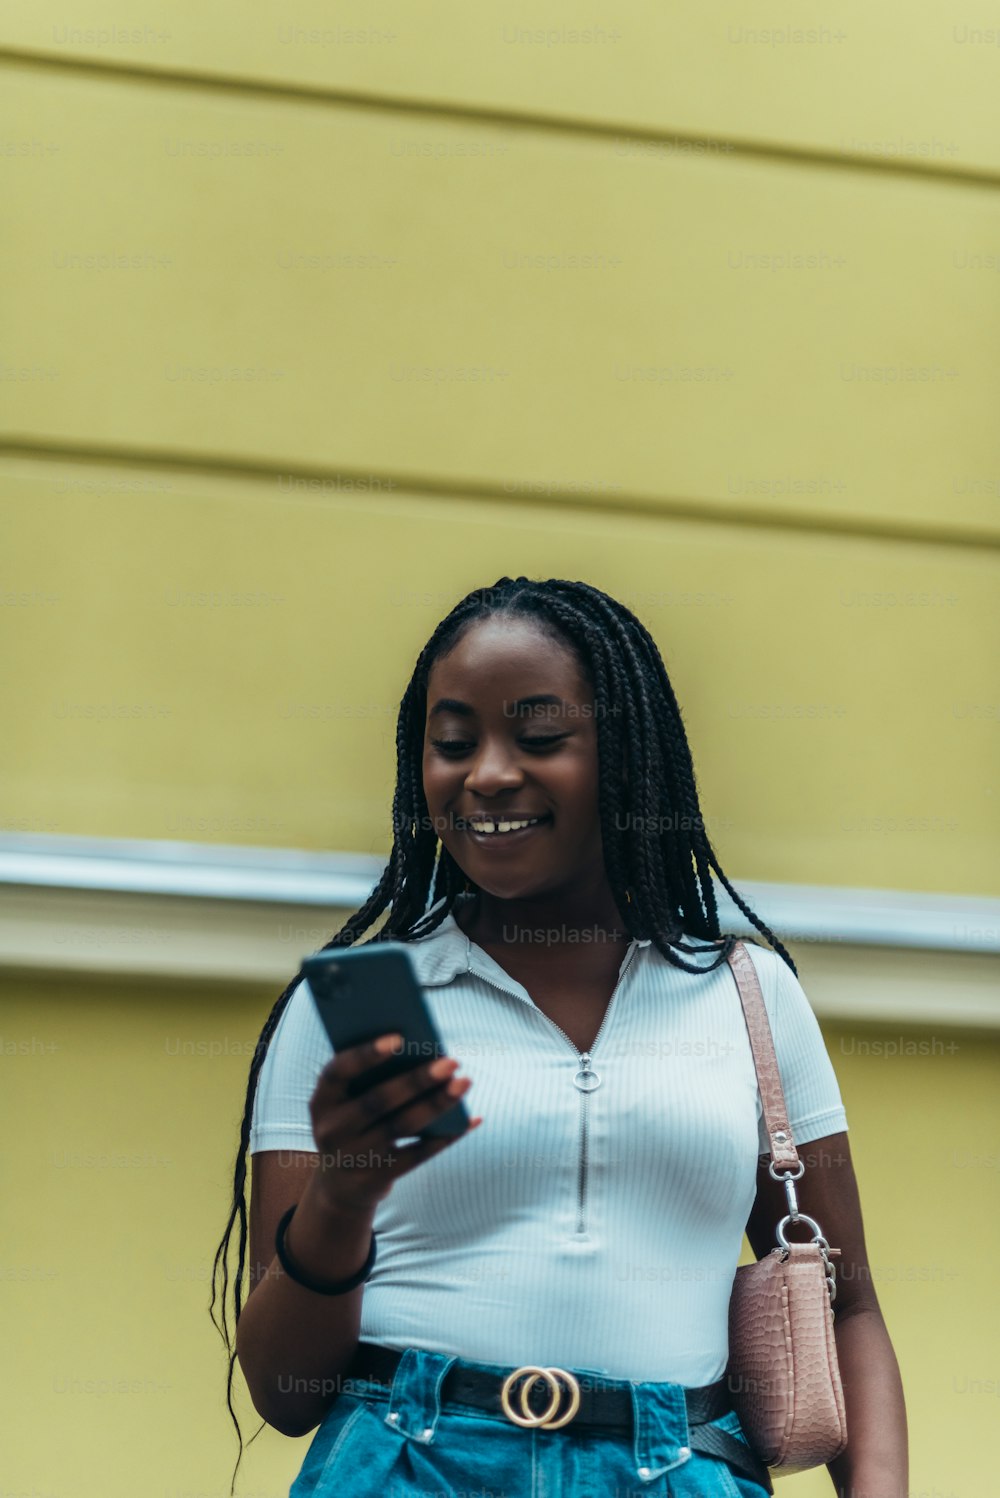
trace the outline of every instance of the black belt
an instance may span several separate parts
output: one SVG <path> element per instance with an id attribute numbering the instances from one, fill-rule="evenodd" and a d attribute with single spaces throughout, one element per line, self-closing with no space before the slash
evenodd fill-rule
<path id="1" fill-rule="evenodd" d="M 580 1380 L 560 1369 L 545 1370 L 529 1365 L 500 1377 L 457 1360 L 450 1368 L 440 1388 L 441 1403 L 468 1405 L 527 1427 L 630 1436 L 633 1431 L 633 1408 L 628 1388 L 591 1388 L 589 1375 Z M 710 1386 L 684 1389 L 691 1451 L 721 1458 L 773 1494 L 769 1473 L 748 1446 L 732 1435 L 709 1424 L 733 1407 L 727 1383 L 723 1378 Z M 375 1343 L 359 1341 L 354 1357 L 342 1377 L 390 1386 L 403 1352 Z M 563 1389 L 556 1375 L 569 1382 L 569 1389 Z"/>

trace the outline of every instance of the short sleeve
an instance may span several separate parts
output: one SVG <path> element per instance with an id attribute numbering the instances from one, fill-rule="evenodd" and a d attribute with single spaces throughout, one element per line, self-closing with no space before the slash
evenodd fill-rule
<path id="1" fill-rule="evenodd" d="M 846 1131 L 848 1127 L 837 1078 L 818 1022 L 802 986 L 780 955 L 753 943 L 746 943 L 757 969 L 771 1027 L 793 1137 L 797 1145 L 834 1133 Z M 770 1148 L 762 1113 L 758 1125 L 759 1153 L 770 1154 Z"/>
<path id="2" fill-rule="evenodd" d="M 249 1144 L 250 1154 L 266 1150 L 317 1151 L 308 1107 L 320 1072 L 333 1057 L 334 1050 L 317 1011 L 307 980 L 302 978 L 294 989 L 271 1038 L 259 1075 L 252 1116 Z"/>

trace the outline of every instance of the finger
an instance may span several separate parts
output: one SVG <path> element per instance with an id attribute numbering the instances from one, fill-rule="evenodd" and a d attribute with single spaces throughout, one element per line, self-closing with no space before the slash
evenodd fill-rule
<path id="1" fill-rule="evenodd" d="M 384 1062 L 392 1055 L 401 1053 L 404 1044 L 403 1037 L 396 1031 L 387 1033 L 348 1047 L 339 1048 L 320 1073 L 319 1081 L 331 1081 L 341 1085 Z"/>
<path id="2" fill-rule="evenodd" d="M 326 1093 L 332 1089 L 338 1101 L 360 1099 L 363 1111 L 367 1118 L 376 1118 L 405 1104 L 415 1096 L 449 1078 L 459 1066 L 457 1059 L 444 1056 L 437 1056 L 426 1062 L 409 1067 L 378 1082 L 373 1081 L 373 1071 L 368 1067 L 344 1079 L 341 1073 L 331 1069 L 327 1077 Z M 376 1059 L 384 1062 L 385 1058 L 376 1053 Z"/>
<path id="3" fill-rule="evenodd" d="M 442 1087 L 446 1087 L 455 1081 L 459 1062 L 453 1058 L 442 1057 L 391 1078 L 363 1092 L 359 1091 L 356 1098 L 368 1120 L 377 1122 L 413 1103 L 415 1099 L 436 1095 Z"/>
<path id="4" fill-rule="evenodd" d="M 397 1138 L 418 1134 L 438 1117 L 447 1112 L 463 1097 L 472 1085 L 471 1079 L 453 1077 L 405 1107 L 386 1117 L 382 1117 L 361 1137 L 370 1142 L 375 1138 L 381 1143 L 388 1143 Z"/>
<path id="5" fill-rule="evenodd" d="M 387 1171 L 394 1178 L 406 1174 L 428 1158 L 435 1155 L 464 1138 L 482 1123 L 482 1118 L 478 1117 L 471 1120 L 468 1128 L 461 1134 L 445 1136 L 431 1136 L 404 1146 L 393 1146 L 391 1152 L 396 1158 L 388 1163 Z"/>
<path id="6" fill-rule="evenodd" d="M 316 1137 L 330 1142 L 363 1136 L 370 1143 L 376 1130 L 381 1140 L 388 1140 L 401 1110 L 420 1098 L 438 1098 L 442 1100 L 428 1115 L 420 1114 L 420 1124 L 451 1106 L 457 1094 L 445 1096 L 443 1090 L 452 1081 L 458 1062 L 452 1058 L 437 1058 L 431 1062 L 409 1070 L 380 1084 L 361 1090 L 351 1099 L 345 1098 L 343 1088 L 321 1095 L 314 1094 L 310 1106 Z M 396 1127 L 397 1136 L 404 1134 L 406 1130 Z"/>

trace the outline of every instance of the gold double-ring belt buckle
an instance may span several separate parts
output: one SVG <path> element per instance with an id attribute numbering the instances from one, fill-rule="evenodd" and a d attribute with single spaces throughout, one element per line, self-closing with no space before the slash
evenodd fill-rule
<path id="1" fill-rule="evenodd" d="M 554 1429 L 565 1425 L 576 1415 L 581 1399 L 579 1384 L 571 1373 L 556 1367 L 542 1367 L 535 1365 L 524 1365 L 510 1373 L 505 1380 L 500 1395 L 503 1411 L 512 1422 L 524 1427 Z M 527 1403 L 528 1392 L 538 1380 L 546 1380 L 552 1395 L 549 1406 L 542 1414 L 532 1414 Z M 520 1391 L 520 1403 L 523 1414 L 516 1413 L 511 1407 L 510 1394 L 512 1388 L 519 1377 L 530 1375 Z M 557 1377 L 566 1380 L 570 1397 L 570 1405 L 567 1411 L 557 1419 L 553 1418 L 563 1395 Z"/>

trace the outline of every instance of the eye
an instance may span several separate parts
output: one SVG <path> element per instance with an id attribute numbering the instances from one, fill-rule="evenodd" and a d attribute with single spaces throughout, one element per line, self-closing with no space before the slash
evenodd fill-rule
<path id="1" fill-rule="evenodd" d="M 432 746 L 441 751 L 445 756 L 456 758 L 467 754 L 475 747 L 473 741 L 430 739 Z M 524 736 L 518 741 L 526 748 L 537 753 L 546 751 L 566 738 L 566 734 Z"/>
<path id="2" fill-rule="evenodd" d="M 522 737 L 521 742 L 522 744 L 534 750 L 540 750 L 551 747 L 560 742 L 568 736 L 564 734 L 556 734 L 558 735 Z"/>

